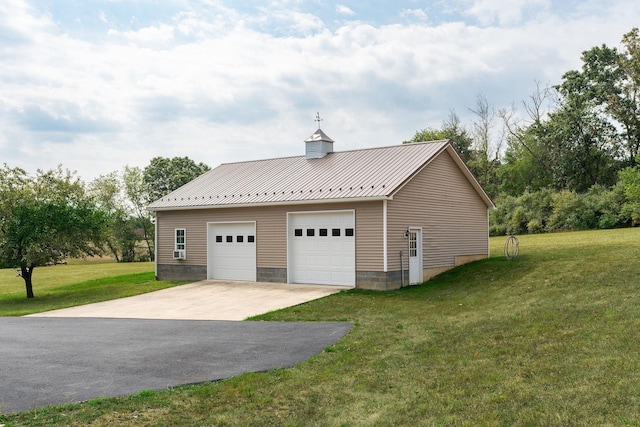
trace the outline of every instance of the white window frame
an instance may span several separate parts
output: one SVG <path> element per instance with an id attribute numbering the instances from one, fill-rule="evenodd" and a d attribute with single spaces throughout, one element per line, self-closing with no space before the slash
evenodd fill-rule
<path id="1" fill-rule="evenodd" d="M 186 228 L 176 228 L 174 231 L 174 250 L 177 251 L 184 251 L 186 254 L 186 245 L 187 241 L 186 232 Z M 180 244 L 179 239 L 179 232 L 182 232 L 182 241 Z"/>

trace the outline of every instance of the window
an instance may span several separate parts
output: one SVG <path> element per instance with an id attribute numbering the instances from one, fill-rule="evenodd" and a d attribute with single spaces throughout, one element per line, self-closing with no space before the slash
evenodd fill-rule
<path id="1" fill-rule="evenodd" d="M 176 251 L 181 250 L 185 250 L 186 248 L 186 229 L 175 229 L 175 249 Z"/>
<path id="2" fill-rule="evenodd" d="M 319 230 L 319 235 L 322 236 L 328 236 L 328 230 L 326 228 L 322 228 L 320 229 Z"/>
<path id="3" fill-rule="evenodd" d="M 240 235 L 239 234 L 236 238 L 237 243 L 242 243 L 244 240 L 244 236 Z"/>
<path id="4" fill-rule="evenodd" d="M 217 235 L 216 238 L 216 243 L 222 243 L 223 241 L 223 239 L 221 235 Z"/>
<path id="5" fill-rule="evenodd" d="M 301 237 L 303 234 L 303 230 L 301 229 L 295 229 L 294 235 L 297 237 Z"/>
<path id="6" fill-rule="evenodd" d="M 409 234 L 409 256 L 412 257 L 416 257 L 417 255 L 417 233 L 413 231 L 412 230 Z"/>
<path id="7" fill-rule="evenodd" d="M 332 236 L 335 237 L 339 237 L 341 234 L 341 229 L 337 228 L 333 228 L 332 231 Z"/>
<path id="8" fill-rule="evenodd" d="M 228 243 L 232 243 L 233 241 L 233 236 L 226 236 L 226 242 Z"/>
<path id="9" fill-rule="evenodd" d="M 250 243 L 254 243 L 255 241 L 255 237 L 256 236 L 251 235 L 247 236 L 247 242 Z"/>
<path id="10" fill-rule="evenodd" d="M 315 229 L 311 228 L 310 228 L 306 230 L 306 234 L 308 237 L 312 237 L 315 236 Z"/>
<path id="11" fill-rule="evenodd" d="M 346 228 L 345 231 L 345 236 L 354 236 L 354 229 L 352 228 Z"/>

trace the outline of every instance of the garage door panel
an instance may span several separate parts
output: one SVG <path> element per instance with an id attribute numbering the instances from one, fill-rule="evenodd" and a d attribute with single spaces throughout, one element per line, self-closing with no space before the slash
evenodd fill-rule
<path id="1" fill-rule="evenodd" d="M 355 286 L 355 236 L 347 236 L 349 230 L 354 231 L 355 220 L 353 211 L 327 211 L 329 212 L 295 213 L 289 213 L 288 245 L 289 261 L 289 281 L 295 283 L 307 283 Z"/>
<path id="2" fill-rule="evenodd" d="M 256 247 L 255 238 L 256 226 L 254 222 L 244 223 L 209 223 L 208 259 L 208 278 L 213 279 L 256 281 Z"/>

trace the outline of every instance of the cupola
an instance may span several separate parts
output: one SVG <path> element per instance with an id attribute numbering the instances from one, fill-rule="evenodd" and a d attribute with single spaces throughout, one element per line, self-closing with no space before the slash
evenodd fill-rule
<path id="1" fill-rule="evenodd" d="M 329 137 L 319 128 L 310 137 L 305 140 L 305 151 L 307 159 L 312 159 L 325 157 L 328 154 L 333 152 L 333 145 L 334 141 Z M 316 117 L 316 121 L 320 122 L 319 113 Z"/>

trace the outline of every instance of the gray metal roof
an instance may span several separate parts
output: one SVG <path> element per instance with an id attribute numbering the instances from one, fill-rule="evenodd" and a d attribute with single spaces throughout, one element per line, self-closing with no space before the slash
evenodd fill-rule
<path id="1" fill-rule="evenodd" d="M 152 211 L 191 208 L 224 207 L 323 202 L 335 202 L 349 200 L 380 200 L 391 197 L 406 182 L 425 165 L 447 148 L 455 153 L 447 140 L 434 142 L 405 144 L 385 147 L 331 153 L 322 158 L 311 159 L 301 156 L 222 164 L 151 204 L 148 209 Z M 476 188 L 486 200 L 488 206 L 494 206 L 456 154 L 461 166 Z"/>

